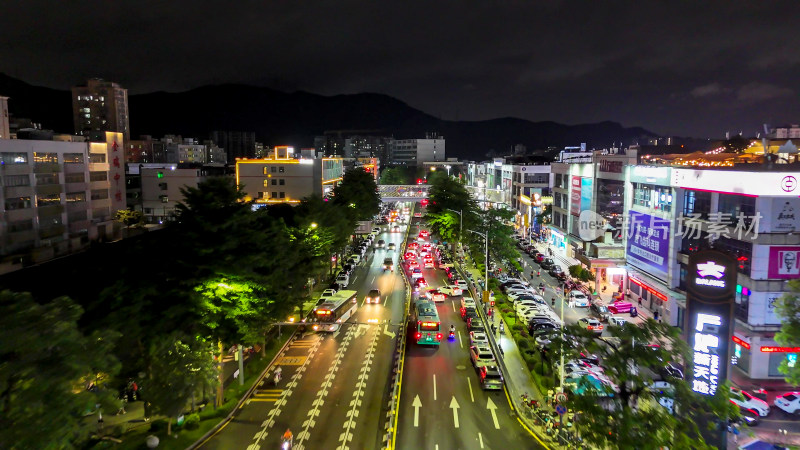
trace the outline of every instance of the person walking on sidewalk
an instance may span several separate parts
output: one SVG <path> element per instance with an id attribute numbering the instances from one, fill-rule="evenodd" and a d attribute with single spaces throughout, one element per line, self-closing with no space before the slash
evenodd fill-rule
<path id="1" fill-rule="evenodd" d="M 638 305 L 641 309 L 642 305 L 643 300 L 641 296 L 639 296 L 638 301 Z"/>
<path id="2" fill-rule="evenodd" d="M 660 322 L 659 319 L 659 311 L 657 310 L 656 309 L 653 313 L 653 317 L 655 321 Z"/>

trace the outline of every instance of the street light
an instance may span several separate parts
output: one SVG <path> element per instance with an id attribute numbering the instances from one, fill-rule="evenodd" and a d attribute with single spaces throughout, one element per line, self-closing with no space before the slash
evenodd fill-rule
<path id="1" fill-rule="evenodd" d="M 310 224 L 310 228 L 313 229 L 317 228 L 318 224 L 313 222 Z"/>

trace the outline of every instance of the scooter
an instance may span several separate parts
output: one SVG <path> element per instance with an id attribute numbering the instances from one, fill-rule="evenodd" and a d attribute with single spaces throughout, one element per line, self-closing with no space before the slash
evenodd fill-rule
<path id="1" fill-rule="evenodd" d="M 283 438 L 282 436 L 281 443 L 281 450 L 291 450 L 291 449 L 293 445 L 293 437 L 287 438 Z"/>
<path id="2" fill-rule="evenodd" d="M 502 334 L 504 334 L 504 324 L 505 323 L 501 322 L 499 328 L 499 332 Z"/>
<path id="3" fill-rule="evenodd" d="M 455 329 L 451 327 L 449 333 L 448 339 L 450 340 L 454 340 L 455 338 Z"/>

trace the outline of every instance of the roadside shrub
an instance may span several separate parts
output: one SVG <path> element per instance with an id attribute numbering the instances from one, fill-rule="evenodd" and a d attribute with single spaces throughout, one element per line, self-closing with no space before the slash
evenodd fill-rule
<path id="1" fill-rule="evenodd" d="M 150 431 L 154 432 L 158 432 L 163 431 L 167 429 L 167 420 L 163 419 L 159 419 L 151 422 L 150 429 Z"/>
<path id="2" fill-rule="evenodd" d="M 531 345 L 531 343 L 530 339 L 526 338 L 521 338 L 517 343 L 518 347 L 520 351 L 524 351 L 530 349 Z"/>
<path id="3" fill-rule="evenodd" d="M 123 424 L 118 424 L 113 427 L 112 436 L 119 438 L 120 437 L 125 433 L 125 425 Z"/>
<path id="4" fill-rule="evenodd" d="M 524 326 L 520 323 L 514 323 L 516 324 L 512 325 L 512 330 L 516 332 L 522 334 L 520 333 L 524 330 Z"/>
<path id="5" fill-rule="evenodd" d="M 189 430 L 198 429 L 200 421 L 200 417 L 198 413 L 194 413 L 187 416 L 183 425 L 183 427 Z"/>

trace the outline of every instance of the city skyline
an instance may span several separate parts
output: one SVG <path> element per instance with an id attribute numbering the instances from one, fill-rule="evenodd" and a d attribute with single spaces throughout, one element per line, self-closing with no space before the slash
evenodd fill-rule
<path id="1" fill-rule="evenodd" d="M 123 3 L 101 9 L 75 5 L 5 5 L 3 17 L 15 19 L 3 26 L 6 39 L 16 44 L 0 49 L 0 59 L 13 62 L 3 70 L 32 84 L 64 89 L 91 77 L 101 77 L 125 86 L 132 94 L 164 90 L 176 92 L 210 84 L 237 83 L 270 87 L 285 91 L 302 90 L 327 95 L 373 92 L 391 95 L 423 111 L 450 120 L 481 120 L 510 116 L 536 121 L 551 120 L 567 124 L 615 121 L 666 135 L 720 138 L 727 132 L 751 135 L 761 130 L 761 124 L 782 125 L 800 117 L 792 75 L 800 61 L 788 42 L 792 26 L 776 17 L 777 11 L 790 16 L 798 5 L 784 1 L 769 8 L 745 2 L 673 6 L 647 3 L 619 7 L 586 3 L 535 5 L 506 4 L 455 9 L 453 4 L 425 5 L 425 9 L 378 4 L 364 8 L 360 1 L 303 5 L 260 5 L 251 9 L 231 10 L 175 3 L 144 6 L 140 3 Z M 25 40 L 33 23 L 39 31 Z M 38 14 L 45 8 L 53 14 Z"/>

